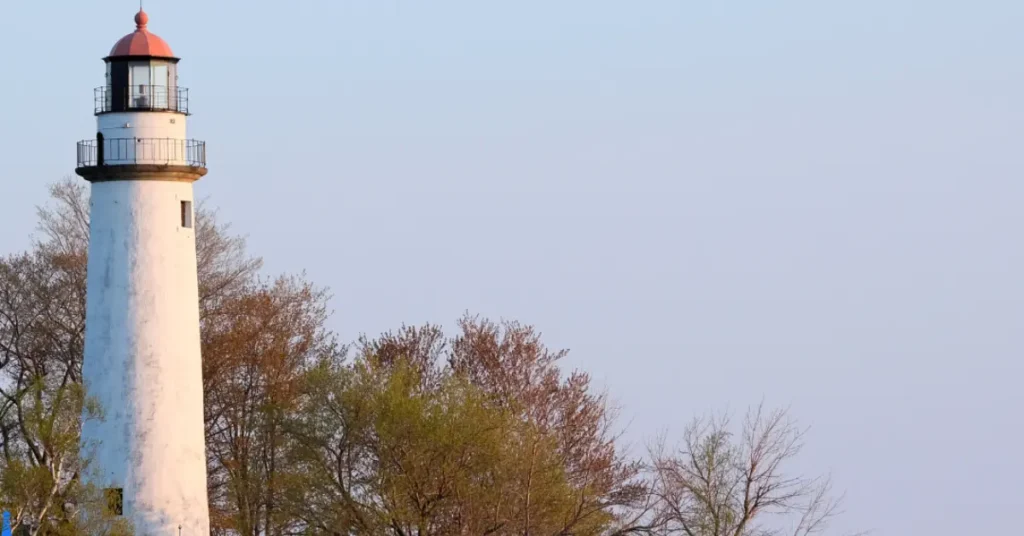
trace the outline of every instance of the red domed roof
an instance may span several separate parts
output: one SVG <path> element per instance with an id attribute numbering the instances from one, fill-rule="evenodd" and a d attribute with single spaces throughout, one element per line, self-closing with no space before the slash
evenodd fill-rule
<path id="1" fill-rule="evenodd" d="M 146 29 L 150 17 L 141 9 L 135 17 L 137 27 L 136 31 L 120 39 L 114 46 L 108 57 L 149 56 L 167 58 L 174 58 L 173 52 L 167 43 L 161 38 Z"/>

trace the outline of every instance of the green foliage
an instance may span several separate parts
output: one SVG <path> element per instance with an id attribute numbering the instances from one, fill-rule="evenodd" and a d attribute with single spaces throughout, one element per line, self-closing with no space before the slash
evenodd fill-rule
<path id="1" fill-rule="evenodd" d="M 66 384 L 52 385 L 43 378 L 37 378 L 21 392 L 16 407 L 18 430 L 22 438 L 23 455 L 15 456 L 20 444 L 5 444 L 7 455 L 0 459 L 0 507 L 13 512 L 13 525 L 24 533 L 60 536 L 126 536 L 133 533 L 127 520 L 108 514 L 102 493 L 81 484 L 79 477 L 88 462 L 81 458 L 79 440 L 80 415 L 100 416 L 102 412 L 94 400 L 85 398 L 81 384 Z"/>
<path id="2" fill-rule="evenodd" d="M 422 372 L 402 358 L 385 366 L 373 358 L 359 359 L 351 367 L 325 363 L 308 374 L 309 389 L 304 408 L 290 426 L 296 440 L 292 454 L 302 475 L 318 475 L 314 478 L 296 478 L 291 494 L 294 505 L 302 505 L 305 519 L 323 531 L 347 534 L 351 532 L 417 534 L 478 534 L 505 533 L 528 520 L 522 517 L 526 500 L 541 506 L 531 510 L 535 526 L 560 526 L 573 504 L 573 491 L 558 456 L 556 442 L 543 436 L 534 426 L 494 402 L 488 394 L 457 375 L 445 374 L 434 383 L 424 385 Z"/>

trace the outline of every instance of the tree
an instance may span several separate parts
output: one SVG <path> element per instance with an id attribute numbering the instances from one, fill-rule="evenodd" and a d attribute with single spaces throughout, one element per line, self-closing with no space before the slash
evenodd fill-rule
<path id="1" fill-rule="evenodd" d="M 78 284 L 78 259 L 44 250 L 0 259 L 0 447 L 3 455 L 0 465 L 4 495 L 1 500 L 14 507 L 13 525 L 29 527 L 31 535 L 49 531 L 69 520 L 67 504 L 74 499 L 74 485 L 83 464 L 78 455 L 78 437 L 84 399 L 80 384 L 84 321 L 84 286 Z"/>
<path id="2" fill-rule="evenodd" d="M 506 499 L 519 501 L 519 530 L 524 534 L 620 534 L 649 532 L 657 524 L 650 521 L 647 484 L 641 479 L 642 462 L 630 459 L 619 447 L 614 429 L 615 412 L 609 407 L 606 395 L 592 393 L 589 374 L 575 370 L 564 377 L 557 364 L 569 352 L 548 350 L 533 327 L 510 321 L 498 323 L 466 315 L 460 322 L 461 333 L 452 341 L 448 364 L 452 370 L 489 394 L 493 402 L 518 416 L 538 432 L 525 446 L 519 493 Z M 535 493 L 535 469 L 543 462 L 541 444 L 552 441 L 572 491 L 570 503 L 555 517 L 541 515 L 549 506 L 549 502 Z"/>
<path id="3" fill-rule="evenodd" d="M 77 280 L 80 259 L 55 247 L 44 247 L 33 253 L 0 259 L 0 445 L 3 455 L 0 459 L 0 506 L 11 509 L 13 528 L 32 535 L 45 534 L 75 535 L 80 534 L 131 534 L 131 528 L 122 520 L 112 519 L 90 499 L 96 492 L 81 483 L 79 477 L 89 463 L 79 455 L 80 417 L 84 412 L 97 416 L 102 410 L 86 399 L 80 383 L 84 293 Z"/>
<path id="4" fill-rule="evenodd" d="M 204 386 L 210 497 L 214 530 L 257 536 L 280 534 L 292 524 L 289 515 L 279 507 L 280 478 L 288 471 L 283 457 L 288 439 L 282 432 L 285 418 L 295 412 L 304 372 L 312 363 L 331 359 L 339 351 L 334 339 L 324 328 L 327 313 L 325 292 L 298 278 L 280 278 L 272 283 L 256 282 L 216 301 L 217 307 L 208 311 L 203 323 Z"/>
<path id="5" fill-rule="evenodd" d="M 372 357 L 359 357 L 352 366 L 325 363 L 310 372 L 305 408 L 297 413 L 289 431 L 296 438 L 292 455 L 301 469 L 293 483 L 291 505 L 313 533 L 340 534 L 389 534 L 406 536 L 516 534 L 515 521 L 519 505 L 504 499 L 516 493 L 518 478 L 527 460 L 523 455 L 527 443 L 536 444 L 530 425 L 506 410 L 488 403 L 488 394 L 455 375 L 445 374 L 427 383 L 415 361 L 400 357 L 385 363 Z M 532 460 L 536 467 L 535 493 L 545 499 L 546 510 L 558 514 L 571 503 L 572 490 L 561 465 L 553 441 L 537 448 Z"/>
<path id="6" fill-rule="evenodd" d="M 460 335 L 448 339 L 437 326 L 405 327 L 373 339 L 362 337 L 354 364 L 325 363 L 311 372 L 306 399 L 292 427 L 298 462 L 307 478 L 293 503 L 304 520 L 318 530 L 346 534 L 486 534 L 587 535 L 644 533 L 653 530 L 646 512 L 648 493 L 641 476 L 641 463 L 629 459 L 617 449 L 611 429 L 612 416 L 604 397 L 590 393 L 589 378 L 578 372 L 563 378 L 556 363 L 566 353 L 548 351 L 533 328 L 510 322 L 501 325 L 466 316 Z"/>
<path id="7" fill-rule="evenodd" d="M 681 446 L 672 453 L 660 445 L 652 453 L 655 494 L 659 500 L 666 523 L 663 533 L 690 536 L 808 536 L 824 533 L 829 523 L 839 512 L 842 499 L 831 496 L 831 480 L 826 476 L 808 478 L 789 474 L 788 466 L 799 453 L 803 445 L 804 431 L 796 426 L 785 411 L 767 411 L 760 406 L 749 411 L 738 435 L 734 435 L 728 417 L 705 417 L 696 419 L 685 429 Z"/>

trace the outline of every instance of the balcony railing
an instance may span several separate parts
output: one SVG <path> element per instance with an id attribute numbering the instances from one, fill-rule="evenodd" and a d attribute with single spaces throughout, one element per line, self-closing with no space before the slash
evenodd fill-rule
<path id="1" fill-rule="evenodd" d="M 96 114 L 113 112 L 136 111 L 170 111 L 188 114 L 188 89 L 183 87 L 148 85 L 138 85 L 129 87 L 99 87 L 94 90 L 94 105 Z"/>
<path id="2" fill-rule="evenodd" d="M 206 168 L 206 153 L 205 142 L 196 140 L 153 138 L 112 138 L 99 140 L 84 140 L 77 144 L 77 167 L 82 168 L 109 165 L 136 165 L 140 164 L 182 166 L 201 168 Z"/>

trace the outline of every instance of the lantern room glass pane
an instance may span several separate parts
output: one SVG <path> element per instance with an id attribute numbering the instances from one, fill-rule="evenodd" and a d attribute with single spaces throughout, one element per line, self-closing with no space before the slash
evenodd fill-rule
<path id="1" fill-rule="evenodd" d="M 159 109 L 168 109 L 168 66 L 165 64 L 154 64 L 152 68 L 152 92 L 151 96 L 153 103 L 153 107 Z"/>
<path id="2" fill-rule="evenodd" d="M 168 63 L 168 98 L 171 110 L 180 111 L 182 110 L 182 104 L 179 98 L 177 85 L 178 87 L 177 66 L 173 63 Z"/>
<path id="3" fill-rule="evenodd" d="M 131 97 L 132 107 L 137 108 L 146 108 L 150 107 L 151 91 L 150 64 L 143 64 L 141 65 L 131 65 Z"/>
<path id="4" fill-rule="evenodd" d="M 104 102 L 103 106 L 103 110 L 111 110 L 112 108 L 113 97 L 112 84 L 112 64 L 108 62 L 106 63 L 105 84 L 105 89 L 103 93 Z"/>

